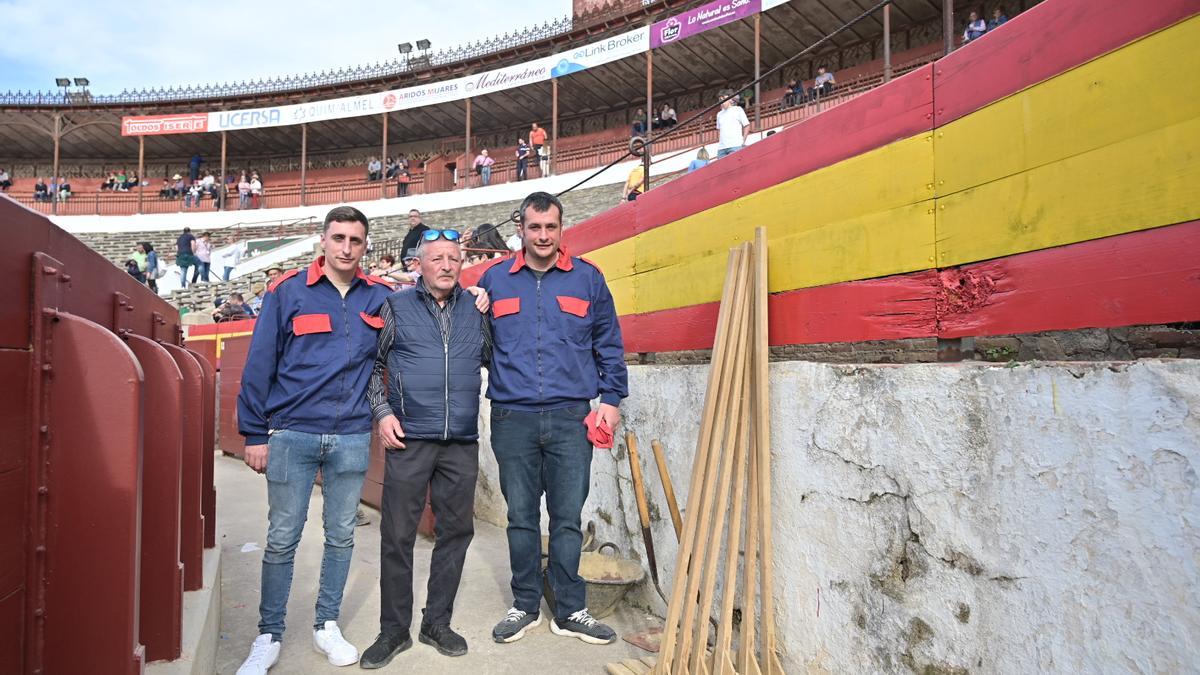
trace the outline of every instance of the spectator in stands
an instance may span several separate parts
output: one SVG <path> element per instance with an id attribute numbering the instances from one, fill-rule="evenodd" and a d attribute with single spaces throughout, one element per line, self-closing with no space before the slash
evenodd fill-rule
<path id="1" fill-rule="evenodd" d="M 707 165 L 710 160 L 710 155 L 706 148 L 702 147 L 698 152 L 696 158 L 691 161 L 688 166 L 687 173 L 691 173 Z"/>
<path id="2" fill-rule="evenodd" d="M 196 239 L 189 227 L 184 227 L 181 235 L 177 239 L 176 263 L 180 269 L 181 277 L 181 288 L 186 288 L 188 285 L 188 269 L 198 266 L 198 261 L 194 253 Z"/>
<path id="3" fill-rule="evenodd" d="M 200 181 L 196 180 L 188 188 L 185 195 L 184 208 L 190 208 L 193 204 L 199 206 L 203 190 Z"/>
<path id="4" fill-rule="evenodd" d="M 530 149 L 524 138 L 519 138 L 517 147 L 515 152 L 516 162 L 516 180 L 521 181 L 525 180 L 527 176 L 527 171 Z"/>
<path id="5" fill-rule="evenodd" d="M 397 186 L 397 196 L 402 197 L 407 196 L 409 184 L 411 183 L 411 174 L 408 167 L 408 163 L 402 159 L 398 163 L 396 176 Z"/>
<path id="6" fill-rule="evenodd" d="M 217 199 L 217 193 L 216 180 L 211 171 L 205 171 L 201 183 L 201 187 L 202 193 L 210 196 L 215 202 Z"/>
<path id="7" fill-rule="evenodd" d="M 968 43 L 981 37 L 987 32 L 988 28 L 987 23 L 979 17 L 978 13 L 973 11 L 969 15 L 967 25 L 963 35 L 963 43 Z"/>
<path id="8" fill-rule="evenodd" d="M 398 165 L 393 157 L 389 156 L 386 160 L 385 167 L 385 179 L 389 180 L 394 179 L 398 170 Z"/>
<path id="9" fill-rule="evenodd" d="M 170 181 L 164 177 L 162 184 L 160 188 L 159 195 L 160 199 L 170 199 L 172 195 L 172 189 Z"/>
<path id="10" fill-rule="evenodd" d="M 128 191 L 127 184 L 128 177 L 125 170 L 123 169 L 116 174 L 113 190 L 118 191 Z"/>
<path id="11" fill-rule="evenodd" d="M 659 124 L 659 128 L 664 129 L 668 129 L 674 126 L 678 123 L 676 111 L 668 104 L 664 104 L 660 110 L 658 116 Z"/>
<path id="12" fill-rule="evenodd" d="M 277 265 L 273 265 L 265 270 L 265 274 L 267 278 L 267 283 L 270 284 L 283 275 L 283 269 Z"/>
<path id="13" fill-rule="evenodd" d="M 251 183 L 245 171 L 241 171 L 237 186 L 239 198 L 239 209 L 242 210 L 249 208 L 251 196 Z"/>
<path id="14" fill-rule="evenodd" d="M 140 268 L 138 260 L 134 257 L 131 257 L 125 261 L 125 268 L 128 274 L 140 283 L 145 283 L 146 281 L 144 273 Z"/>
<path id="15" fill-rule="evenodd" d="M 484 257 L 489 259 L 503 254 L 507 247 L 504 239 L 499 232 L 499 226 L 491 223 L 484 223 L 474 230 L 472 239 L 474 247 L 480 249 L 485 249 L 482 252 Z"/>
<path id="16" fill-rule="evenodd" d="M 373 156 L 369 158 L 367 166 L 367 176 L 369 181 L 376 181 L 381 179 L 381 173 L 382 169 L 381 162 L 375 157 Z"/>
<path id="17" fill-rule="evenodd" d="M 244 253 L 243 248 L 232 235 L 226 239 L 227 248 L 221 260 L 223 269 L 222 280 L 229 281 L 231 274 L 234 269 L 241 261 Z"/>
<path id="18" fill-rule="evenodd" d="M 136 273 L 131 271 L 131 274 L 142 283 L 146 283 L 147 278 L 146 273 L 148 269 L 148 256 L 143 244 L 139 242 L 135 247 L 130 257 L 135 264 L 136 268 Z"/>
<path id="19" fill-rule="evenodd" d="M 796 79 L 791 79 L 787 84 L 782 104 L 784 109 L 800 105 L 805 100 L 804 92 L 804 88 L 802 83 Z"/>
<path id="20" fill-rule="evenodd" d="M 204 160 L 200 154 L 196 152 L 189 162 L 189 175 L 190 181 L 194 183 L 200 176 L 200 167 Z"/>
<path id="21" fill-rule="evenodd" d="M 262 282 L 255 282 L 251 287 L 252 296 L 246 304 L 256 317 L 261 312 L 261 308 L 266 288 L 266 284 Z"/>
<path id="22" fill-rule="evenodd" d="M 998 6 L 994 8 L 992 17 L 987 24 L 987 30 L 989 33 L 1005 23 L 1010 19 L 1003 13 L 1002 7 Z"/>
<path id="23" fill-rule="evenodd" d="M 646 132 L 645 121 L 647 116 L 643 108 L 638 108 L 634 116 L 634 120 L 631 126 L 631 136 L 641 136 Z"/>
<path id="24" fill-rule="evenodd" d="M 58 180 L 57 191 L 57 197 L 60 202 L 65 202 L 72 196 L 71 186 L 68 179 L 60 177 Z"/>
<path id="25" fill-rule="evenodd" d="M 408 214 L 409 224 L 409 229 L 404 238 L 401 249 L 403 251 L 415 250 L 419 244 L 423 232 L 430 229 L 428 226 L 423 223 L 421 212 L 416 209 L 411 209 Z"/>
<path id="26" fill-rule="evenodd" d="M 817 76 L 814 80 L 813 86 L 810 92 L 810 100 L 815 101 L 821 98 L 827 97 L 832 94 L 836 82 L 833 73 L 827 71 L 824 65 L 818 67 Z"/>
<path id="27" fill-rule="evenodd" d="M 629 201 L 635 201 L 640 194 L 644 191 L 646 182 L 645 177 L 644 164 L 639 161 L 628 174 L 620 202 Z"/>
<path id="28" fill-rule="evenodd" d="M 717 115 L 716 124 L 718 131 L 718 147 L 717 158 L 719 159 L 744 147 L 749 130 L 750 124 L 744 110 L 736 103 L 736 97 L 731 97 L 732 92 L 725 90 L 720 95 L 722 100 L 721 107 Z"/>
<path id="29" fill-rule="evenodd" d="M 261 208 L 262 204 L 263 186 L 262 182 L 256 171 L 251 174 L 250 186 L 251 202 L 251 207 L 255 209 Z"/>
<path id="30" fill-rule="evenodd" d="M 100 189 L 102 191 L 106 190 L 111 191 L 117 191 L 117 186 L 116 173 L 110 171 L 109 177 L 101 184 Z"/>
<path id="31" fill-rule="evenodd" d="M 474 170 L 481 178 L 482 185 L 486 186 L 490 184 L 491 171 L 494 163 L 494 159 L 490 157 L 486 148 L 481 150 L 479 155 L 474 159 Z"/>
<path id="32" fill-rule="evenodd" d="M 210 282 L 209 276 L 211 267 L 212 245 L 210 239 L 210 233 L 204 232 L 193 243 L 193 250 L 198 261 L 197 267 L 192 280 L 194 284 L 197 279 L 197 275 L 203 282 Z"/>
<path id="33" fill-rule="evenodd" d="M 140 185 L 140 178 L 137 173 L 129 173 L 123 187 L 124 191 L 132 190 Z"/>
<path id="34" fill-rule="evenodd" d="M 141 242 L 139 245 L 146 256 L 146 283 L 151 290 L 156 293 L 158 292 L 157 279 L 162 276 L 160 271 L 165 272 L 161 267 L 158 255 L 154 248 L 150 242 Z"/>
<path id="35" fill-rule="evenodd" d="M 43 178 L 39 177 L 34 188 L 34 200 L 37 202 L 50 202 L 50 194 L 49 189 Z"/>
<path id="36" fill-rule="evenodd" d="M 531 153 L 533 157 L 540 158 L 542 149 L 545 144 L 547 134 L 545 130 L 538 125 L 537 122 L 532 123 L 529 138 L 529 143 L 532 149 Z"/>
<path id="37" fill-rule="evenodd" d="M 223 303 L 216 309 L 212 313 L 213 320 L 218 323 L 223 322 L 242 320 L 254 317 L 254 312 L 251 308 L 247 306 L 241 293 L 235 292 L 231 292 Z"/>
<path id="38" fill-rule="evenodd" d="M 180 174 L 176 173 L 173 177 L 174 184 L 173 187 L 173 198 L 181 198 L 185 196 L 187 189 L 187 184 Z"/>
<path id="39" fill-rule="evenodd" d="M 7 192 L 11 188 L 13 183 L 9 174 L 5 169 L 0 168 L 0 192 Z"/>

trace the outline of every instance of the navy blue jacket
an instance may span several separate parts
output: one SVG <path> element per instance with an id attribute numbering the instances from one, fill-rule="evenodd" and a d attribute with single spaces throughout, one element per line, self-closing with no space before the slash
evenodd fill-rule
<path id="1" fill-rule="evenodd" d="M 266 444 L 269 430 L 287 429 L 317 434 L 370 433 L 372 418 L 365 394 L 375 359 L 377 334 L 383 323 L 379 316 L 381 306 L 393 290 L 381 279 L 359 273 L 344 298 L 322 272 L 323 256 L 312 263 L 305 271 L 293 270 L 273 283 L 265 295 L 245 363 L 237 407 L 239 432 L 245 437 L 247 445 Z"/>
<path id="2" fill-rule="evenodd" d="M 375 373 L 380 373 L 384 364 L 387 371 L 387 402 L 401 423 L 407 439 L 474 441 L 478 438 L 478 416 L 482 378 L 480 369 L 487 361 L 487 318 L 475 307 L 473 295 L 456 285 L 445 308 L 449 331 L 445 334 L 431 304 L 436 304 L 422 282 L 415 287 L 399 291 L 389 297 L 384 311 L 385 333 L 381 333 Z M 386 335 L 390 324 L 392 335 Z"/>
<path id="3" fill-rule="evenodd" d="M 613 300 L 602 273 L 591 263 L 560 248 L 558 263 L 539 279 L 525 264 L 523 251 L 509 264 L 507 260 L 486 269 L 479 283 L 491 297 L 493 348 L 487 395 L 497 406 L 524 411 L 555 409 L 600 397 L 602 403 L 617 405 L 628 395 L 628 380 L 622 338 Z"/>

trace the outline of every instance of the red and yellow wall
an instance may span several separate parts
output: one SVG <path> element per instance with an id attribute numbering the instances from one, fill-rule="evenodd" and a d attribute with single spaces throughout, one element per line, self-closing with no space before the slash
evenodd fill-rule
<path id="1" fill-rule="evenodd" d="M 937 336 L 948 337 L 1200 320 L 1200 92 L 1200 18 L 1195 1 L 1051 0 L 1031 9 L 983 39 L 904 77 L 566 231 L 567 247 L 601 265 L 615 296 L 629 352 L 651 352 L 710 347 L 728 249 L 765 225 L 769 237 L 772 344 L 789 344 Z"/>

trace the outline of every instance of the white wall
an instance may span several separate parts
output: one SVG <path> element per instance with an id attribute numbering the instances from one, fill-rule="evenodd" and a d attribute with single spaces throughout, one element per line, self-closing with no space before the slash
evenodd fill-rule
<path id="1" fill-rule="evenodd" d="M 909 672 L 1193 672 L 1200 661 L 1200 506 L 1196 469 L 1200 452 L 1200 363 L 1193 361 L 1143 361 L 1130 364 L 944 365 L 867 366 L 788 362 L 771 364 L 775 559 L 780 643 L 787 672 L 872 673 Z M 632 397 L 623 405 L 626 426 L 637 433 L 655 519 L 653 532 L 668 594 L 677 547 L 650 450 L 652 437 L 664 441 L 680 501 L 685 503 L 708 366 L 639 366 L 630 368 Z M 643 549 L 626 455 L 619 449 L 594 455 L 592 490 L 583 518 L 596 520 L 602 540 L 613 540 L 639 557 Z M 486 408 L 478 508 L 480 517 L 502 523 L 504 508 L 487 434 Z M 663 607 L 651 589 L 640 598 L 661 614 Z"/>

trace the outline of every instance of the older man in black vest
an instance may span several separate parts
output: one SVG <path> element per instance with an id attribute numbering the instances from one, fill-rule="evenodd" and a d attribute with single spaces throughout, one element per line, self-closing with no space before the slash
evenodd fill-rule
<path id="1" fill-rule="evenodd" d="M 478 470 L 478 418 L 482 366 L 490 362 L 491 343 L 489 319 L 476 308 L 473 297 L 457 284 L 463 261 L 457 230 L 428 230 L 422 233 L 418 252 L 421 274 L 416 286 L 390 295 L 381 312 L 382 326 L 369 396 L 380 437 L 387 451 L 383 489 L 381 536 L 381 633 L 373 645 L 362 655 L 362 668 L 380 668 L 411 645 L 413 546 L 428 487 L 438 527 L 428 583 L 428 596 L 418 638 L 449 657 L 466 654 L 467 642 L 450 628 L 451 615 L 473 529 L 474 492 Z"/>

